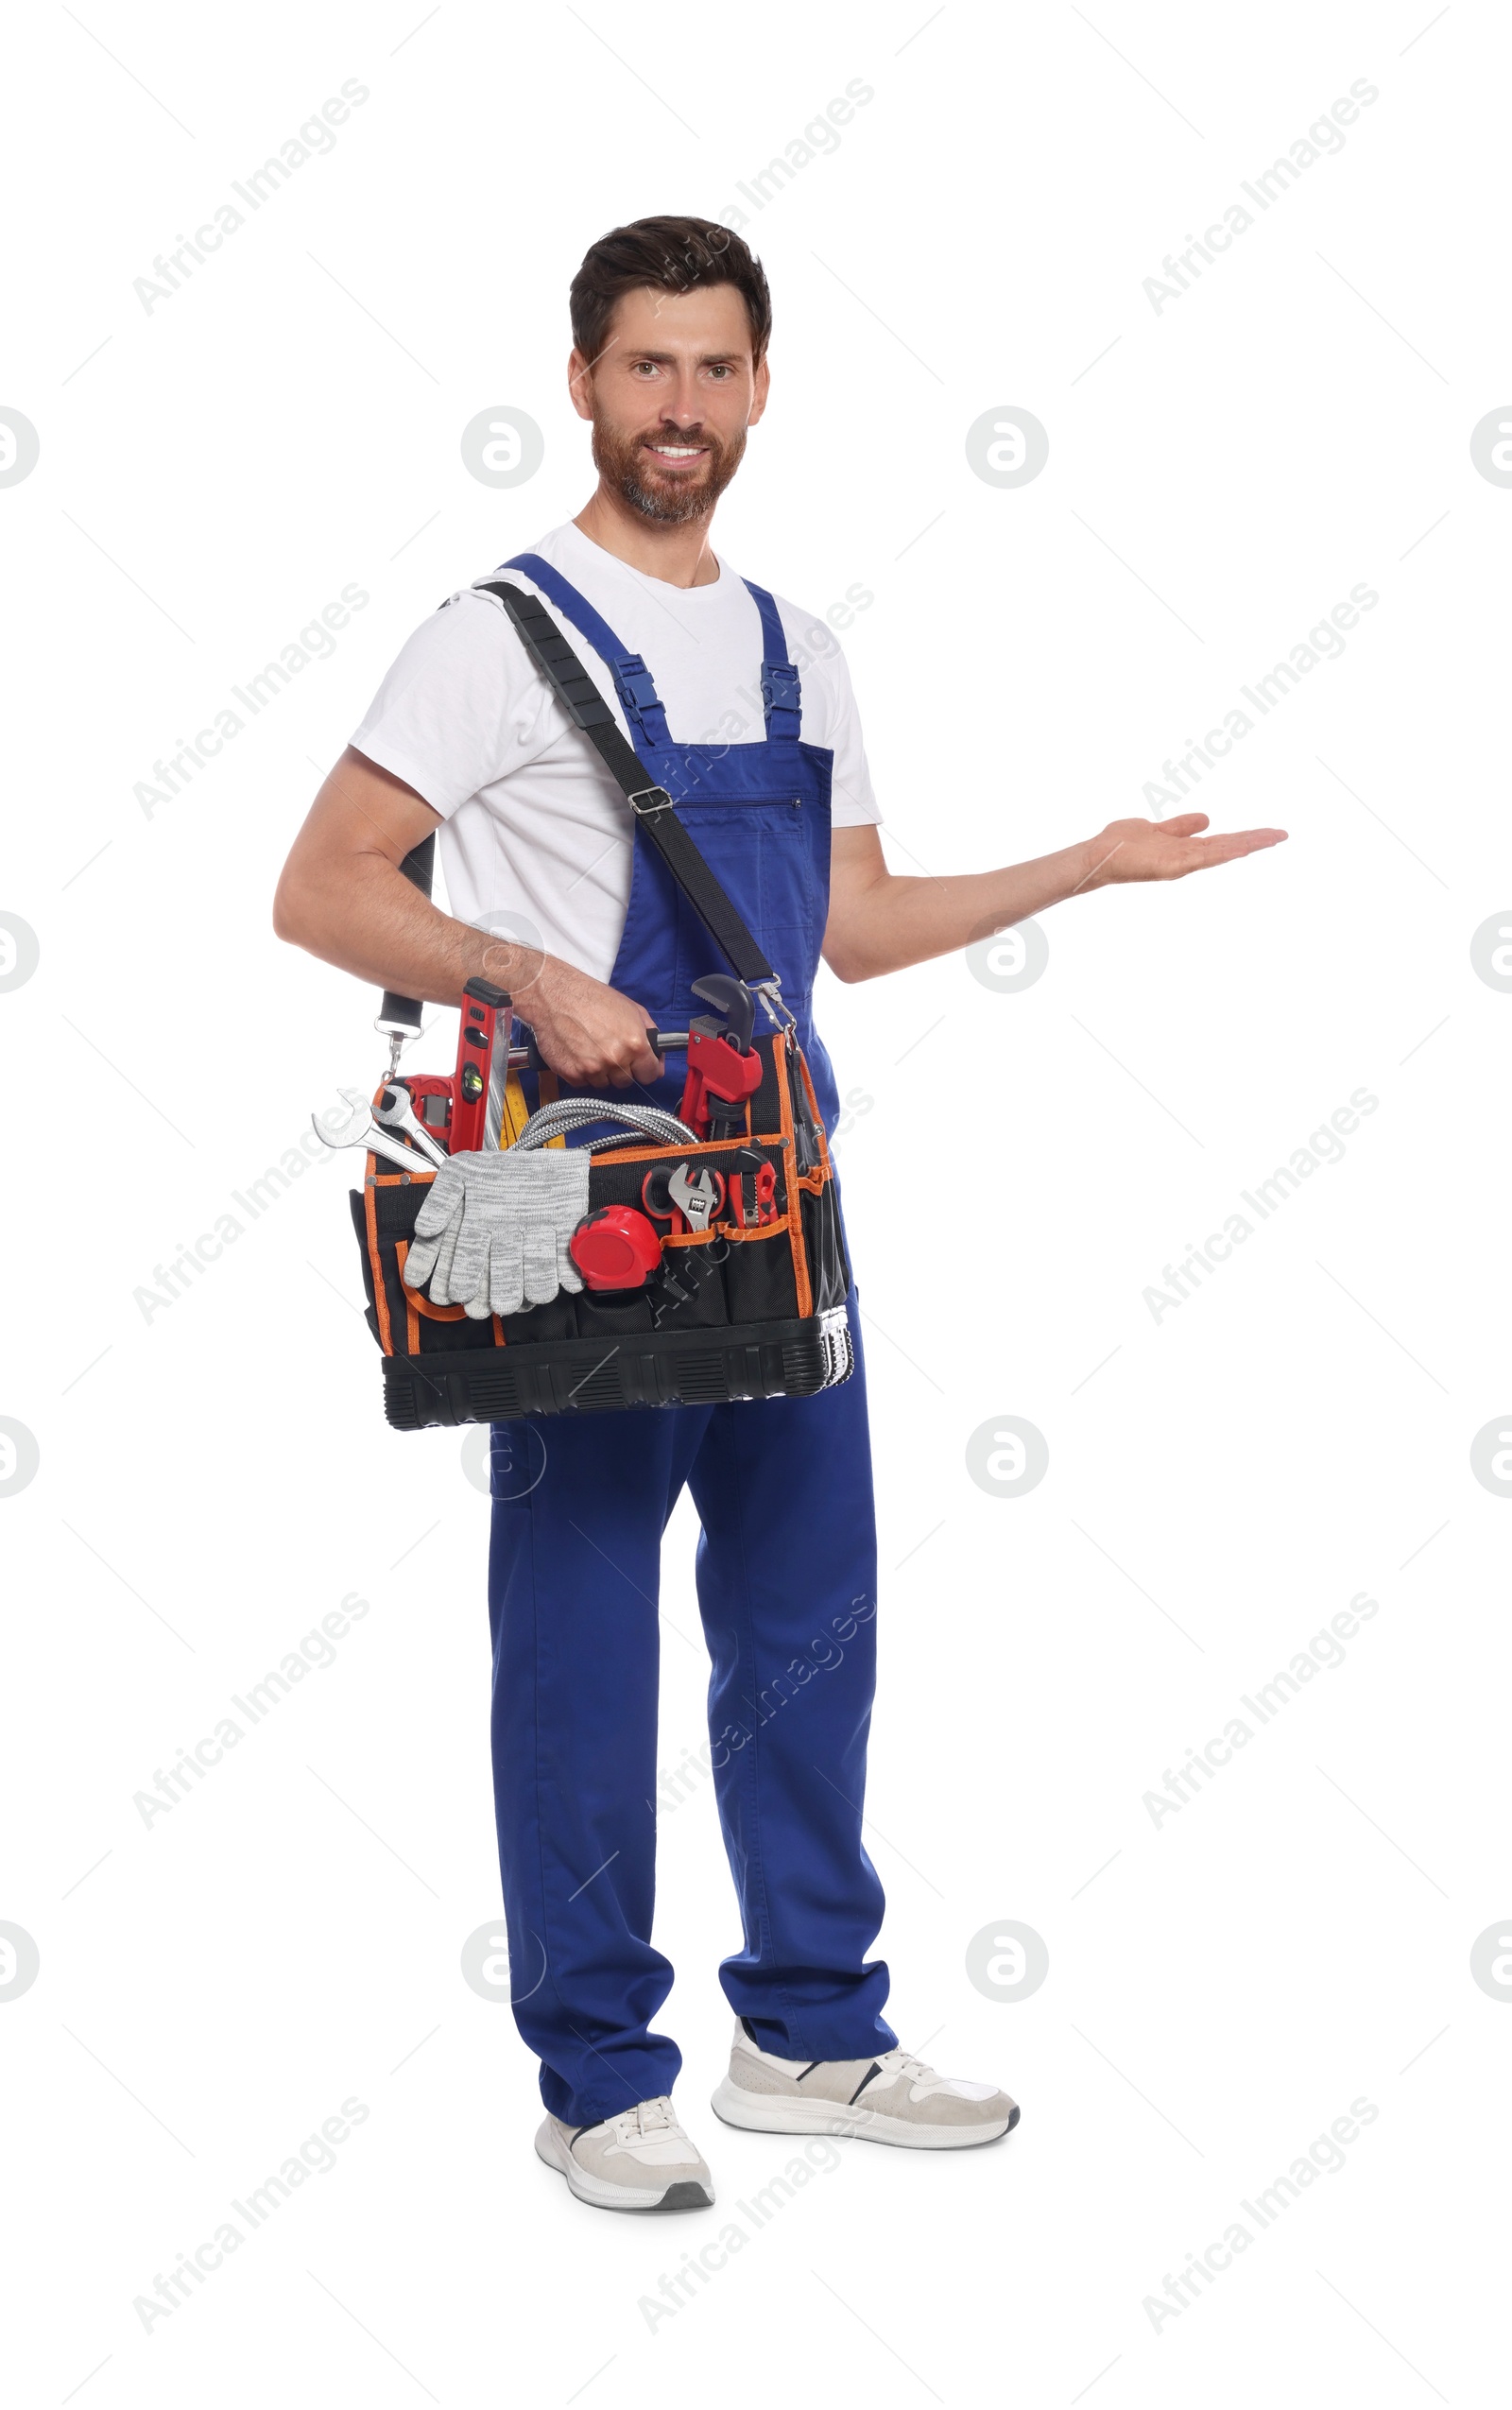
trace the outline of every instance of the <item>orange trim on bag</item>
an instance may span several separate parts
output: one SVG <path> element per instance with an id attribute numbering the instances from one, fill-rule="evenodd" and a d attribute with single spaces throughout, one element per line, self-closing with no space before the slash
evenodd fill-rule
<path id="1" fill-rule="evenodd" d="M 376 1196 L 374 1184 L 369 1180 L 365 1182 L 365 1221 L 369 1256 L 373 1281 L 375 1311 L 383 1351 L 390 1356 L 395 1353 L 387 1299 L 376 1227 Z M 374 1159 L 369 1154 L 365 1160 L 370 1164 Z"/>
<path id="2" fill-rule="evenodd" d="M 727 1153 L 747 1143 L 780 1147 L 784 1142 L 781 1132 L 771 1132 L 745 1138 L 739 1136 L 714 1141 L 691 1142 L 679 1147 L 663 1143 L 639 1147 L 616 1147 L 612 1153 L 593 1158 L 600 1168 L 610 1168 L 616 1164 L 661 1160 L 679 1161 L 714 1152 Z"/>
<path id="3" fill-rule="evenodd" d="M 410 1354 L 420 1353 L 420 1319 L 445 1322 L 452 1322 L 469 1318 L 463 1305 L 441 1306 L 434 1303 L 420 1292 L 404 1284 L 407 1331 Z M 402 1283 L 409 1248 L 408 1240 L 399 1239 L 395 1243 L 396 1261 Z M 507 1345 L 499 1316 L 490 1314 L 488 1320 L 491 1328 L 493 1345 Z"/>
<path id="4" fill-rule="evenodd" d="M 817 1195 L 835 1177 L 826 1129 L 818 1109 L 816 1095 L 807 1061 L 800 1052 L 799 1067 L 819 1143 L 820 1163 L 816 1169 L 794 1177 L 796 1186 Z"/>
<path id="5" fill-rule="evenodd" d="M 420 1292 L 405 1283 L 406 1303 L 412 1316 L 441 1321 L 453 1321 L 466 1317 L 466 1308 L 460 1305 L 440 1306 L 433 1303 Z M 395 1244 L 396 1260 L 402 1282 L 410 1242 L 400 1238 Z"/>
<path id="6" fill-rule="evenodd" d="M 684 1248 L 707 1246 L 720 1239 L 737 1244 L 785 1236 L 787 1229 L 786 1217 L 779 1214 L 765 1224 L 748 1229 L 720 1221 L 700 1231 L 673 1232 L 662 1235 L 662 1244 L 669 1248 Z"/>
<path id="7" fill-rule="evenodd" d="M 792 1173 L 792 1155 L 795 1145 L 791 1101 L 785 1066 L 777 1050 L 785 1049 L 785 1039 L 781 1032 L 771 1040 L 776 1068 L 782 1143 L 790 1157 L 786 1165 L 787 1221 L 795 1276 L 799 1317 L 812 1316 L 814 1305 L 801 1225 L 799 1180 Z"/>
<path id="8" fill-rule="evenodd" d="M 818 1135 L 822 1166 L 828 1177 L 832 1170 L 827 1133 L 819 1111 L 816 1093 L 806 1059 L 800 1051 L 799 1057 L 799 1068 L 813 1118 Z"/>

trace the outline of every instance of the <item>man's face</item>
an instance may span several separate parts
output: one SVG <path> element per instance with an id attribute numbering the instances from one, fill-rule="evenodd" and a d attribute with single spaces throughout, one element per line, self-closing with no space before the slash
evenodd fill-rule
<path id="1" fill-rule="evenodd" d="M 624 295 L 616 305 L 603 353 L 590 364 L 575 350 L 569 365 L 570 387 L 577 413 L 593 423 L 593 455 L 601 478 L 625 503 L 647 520 L 669 525 L 705 518 L 735 473 L 745 449 L 746 431 L 764 414 L 769 380 L 766 363 L 753 365 L 749 323 L 743 300 L 734 285 L 721 284 L 675 295 L 648 288 Z"/>

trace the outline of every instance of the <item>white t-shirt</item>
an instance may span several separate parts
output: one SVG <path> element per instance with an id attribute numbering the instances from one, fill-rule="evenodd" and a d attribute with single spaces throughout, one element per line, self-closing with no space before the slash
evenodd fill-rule
<path id="1" fill-rule="evenodd" d="M 453 916 L 508 938 L 533 944 L 608 981 L 623 933 L 632 872 L 632 815 L 616 783 L 540 676 L 497 597 L 468 588 L 452 596 L 404 645 L 351 742 L 357 750 L 407 783 L 443 818 L 438 846 Z M 721 557 L 717 581 L 687 589 L 639 573 L 567 524 L 529 546 L 581 592 L 627 648 L 644 658 L 676 743 L 761 742 L 761 625 L 757 607 L 739 577 Z M 835 636 L 825 621 L 776 597 L 791 658 L 800 670 L 802 741 L 833 749 L 833 824 L 879 823 L 850 680 Z M 541 596 L 628 735 L 607 666 L 586 640 Z M 502 574 L 539 593 L 521 572 Z"/>

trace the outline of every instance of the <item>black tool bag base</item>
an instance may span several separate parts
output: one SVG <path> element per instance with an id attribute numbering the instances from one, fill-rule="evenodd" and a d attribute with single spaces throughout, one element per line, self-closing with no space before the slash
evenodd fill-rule
<path id="1" fill-rule="evenodd" d="M 844 1306 L 806 1317 L 718 1329 L 644 1333 L 617 1341 L 589 1338 L 385 1358 L 385 1408 L 389 1424 L 400 1430 L 645 1406 L 698 1404 L 813 1395 L 850 1378 L 853 1352 Z"/>

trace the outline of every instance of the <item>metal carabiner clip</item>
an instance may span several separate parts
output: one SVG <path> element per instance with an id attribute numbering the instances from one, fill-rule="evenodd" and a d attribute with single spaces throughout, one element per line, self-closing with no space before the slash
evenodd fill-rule
<path id="1" fill-rule="evenodd" d="M 780 979 L 775 976 L 768 981 L 750 983 L 752 992 L 759 996 L 774 1027 L 784 1032 L 791 1040 L 796 1032 L 797 1023 L 782 995 Z"/>

